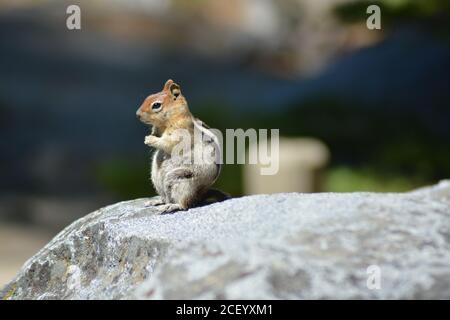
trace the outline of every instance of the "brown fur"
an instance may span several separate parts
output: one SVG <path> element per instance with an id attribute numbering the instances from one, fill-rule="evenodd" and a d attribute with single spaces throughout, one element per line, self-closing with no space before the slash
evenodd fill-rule
<path id="1" fill-rule="evenodd" d="M 166 82 L 162 91 L 148 96 L 141 105 L 137 111 L 137 115 L 142 122 L 153 126 L 156 131 L 160 134 L 166 131 L 172 131 L 179 128 L 193 128 L 192 120 L 192 116 L 188 108 L 187 102 L 183 95 L 181 95 L 180 87 L 170 79 L 166 81 Z M 162 109 L 157 112 L 153 112 L 151 108 L 152 104 L 158 101 L 160 101 L 162 105 Z"/>

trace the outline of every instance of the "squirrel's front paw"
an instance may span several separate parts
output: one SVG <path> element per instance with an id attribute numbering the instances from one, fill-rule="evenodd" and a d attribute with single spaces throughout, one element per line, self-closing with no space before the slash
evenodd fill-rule
<path id="1" fill-rule="evenodd" d="M 146 145 L 150 145 L 150 146 L 154 145 L 157 141 L 158 139 L 157 137 L 152 135 L 148 135 L 147 137 L 146 135 L 144 142 Z"/>

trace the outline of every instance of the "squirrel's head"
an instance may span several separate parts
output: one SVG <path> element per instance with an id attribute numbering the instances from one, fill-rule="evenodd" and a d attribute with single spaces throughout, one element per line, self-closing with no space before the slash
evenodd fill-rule
<path id="1" fill-rule="evenodd" d="M 148 96 L 143 102 L 136 113 L 138 119 L 144 123 L 160 128 L 165 128 L 179 119 L 183 119 L 190 114 L 186 100 L 181 93 L 180 86 L 170 79 L 165 82 L 165 84 L 162 91 Z"/>

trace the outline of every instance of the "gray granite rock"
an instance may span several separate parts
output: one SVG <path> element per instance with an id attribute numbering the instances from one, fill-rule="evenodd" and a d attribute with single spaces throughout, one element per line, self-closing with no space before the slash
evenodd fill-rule
<path id="1" fill-rule="evenodd" d="M 438 185 L 406 193 L 368 193 L 276 194 L 244 197 L 172 214 L 158 216 L 156 208 L 145 208 L 141 199 L 118 203 L 93 212 L 69 226 L 26 263 L 16 277 L 0 291 L 0 297 L 7 299 L 219 299 L 251 299 L 380 298 L 384 299 L 411 298 L 450 298 L 450 181 L 443 181 Z"/>

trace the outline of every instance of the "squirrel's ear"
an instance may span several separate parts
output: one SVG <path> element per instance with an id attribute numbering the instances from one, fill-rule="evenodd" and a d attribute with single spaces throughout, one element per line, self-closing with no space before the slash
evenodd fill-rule
<path id="1" fill-rule="evenodd" d="M 175 83 L 172 82 L 172 83 L 169 88 L 172 95 L 173 95 L 175 99 L 181 94 L 181 90 L 179 85 Z"/>
<path id="2" fill-rule="evenodd" d="M 174 83 L 172 79 L 168 79 L 165 84 L 163 90 L 165 91 L 169 91 L 171 85 Z"/>
<path id="3" fill-rule="evenodd" d="M 164 91 L 168 91 L 173 95 L 175 99 L 180 95 L 181 91 L 180 86 L 173 81 L 174 80 L 168 79 L 170 80 L 167 80 L 164 86 Z"/>

